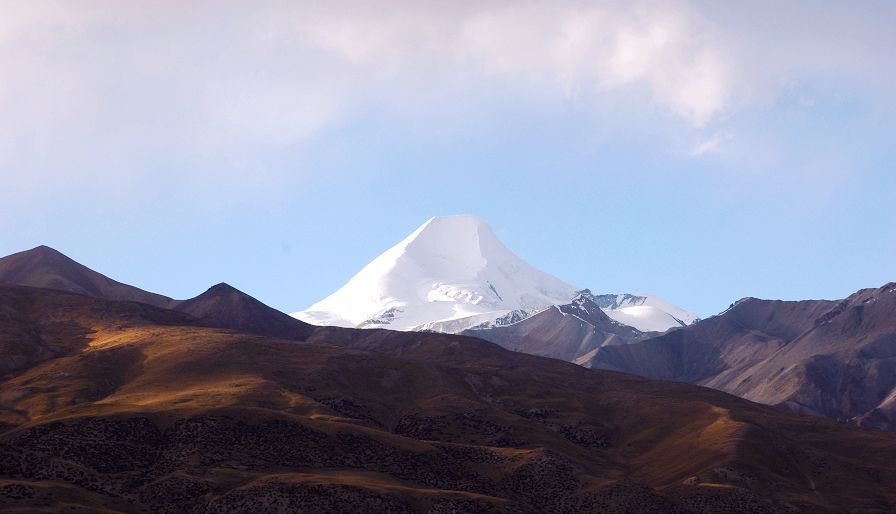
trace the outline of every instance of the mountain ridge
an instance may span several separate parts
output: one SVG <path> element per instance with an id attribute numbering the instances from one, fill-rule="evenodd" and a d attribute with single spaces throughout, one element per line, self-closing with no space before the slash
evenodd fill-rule
<path id="1" fill-rule="evenodd" d="M 237 512 L 314 507 L 324 511 L 603 513 L 666 512 L 674 514 L 887 511 L 896 506 L 896 433 L 870 430 L 765 406 L 710 388 L 643 378 L 510 351 L 480 339 L 448 334 L 313 326 L 309 336 L 283 340 L 225 326 L 208 315 L 251 310 L 254 299 L 223 283 L 192 299 L 191 314 L 134 301 L 120 301 L 31 286 L 0 285 L 0 426 L 0 504 L 11 510 L 98 509 L 131 512 Z M 811 323 L 839 333 L 885 326 L 896 286 L 885 294 L 862 294 L 830 316 L 816 316 Z M 798 333 L 807 316 L 771 323 L 761 304 L 746 301 L 736 312 L 783 337 Z M 576 305 L 547 308 L 568 320 L 622 327 L 585 297 Z M 869 352 L 886 352 L 888 339 L 863 347 Z"/>
<path id="2" fill-rule="evenodd" d="M 34 248 L 16 253 L 0 258 L 0 284 L 11 284 L 36 287 L 41 287 L 78 293 L 99 298 L 128 301 L 137 301 L 163 308 L 169 306 L 174 300 L 166 296 L 146 291 L 136 287 L 116 281 L 77 262 L 60 252 L 46 245 L 41 245 Z"/>
<path id="3" fill-rule="evenodd" d="M 715 388 L 762 403 L 777 405 L 798 411 L 890 429 L 896 428 L 896 405 L 890 400 L 896 387 L 896 283 L 891 282 L 880 287 L 862 289 L 842 300 L 809 300 L 797 301 L 763 300 L 750 297 L 739 300 L 723 313 L 695 324 L 623 347 L 602 347 L 581 363 L 587 366 L 622 371 L 652 378 L 688 382 Z"/>
<path id="4" fill-rule="evenodd" d="M 315 328 L 264 304 L 258 300 L 226 283 L 220 283 L 213 286 L 203 293 L 193 298 L 174 302 L 169 308 L 194 316 L 209 326 L 243 331 L 255 334 L 286 339 L 305 340 Z"/>
<path id="5" fill-rule="evenodd" d="M 511 350 L 564 360 L 571 362 L 602 346 L 616 344 L 624 344 L 644 338 L 644 333 L 630 326 L 612 319 L 594 300 L 593 296 L 585 290 L 567 304 L 549 307 L 514 323 L 501 326 L 492 326 L 464 330 L 460 333 L 489 341 Z"/>
<path id="6" fill-rule="evenodd" d="M 313 331 L 313 327 L 266 305 L 247 294 L 223 282 L 213 286 L 196 297 L 184 300 L 177 300 L 116 281 L 77 262 L 49 246 L 42 245 L 35 248 L 0 258 L 0 284 L 35 287 L 64 291 L 107 300 L 140 302 L 154 307 L 188 313 L 210 326 L 244 331 L 261 335 L 294 339 L 304 339 Z"/>

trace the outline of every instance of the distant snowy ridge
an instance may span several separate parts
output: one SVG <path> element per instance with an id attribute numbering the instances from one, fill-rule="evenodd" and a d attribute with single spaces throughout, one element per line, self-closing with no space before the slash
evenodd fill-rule
<path id="1" fill-rule="evenodd" d="M 553 305 L 537 309 L 528 311 L 521 309 L 510 311 L 499 317 L 495 318 L 493 313 L 489 313 L 452 320 L 432 322 L 415 327 L 413 330 L 447 333 L 458 333 L 464 330 L 471 329 L 485 329 L 503 326 L 507 326 L 523 320 L 537 313 L 555 306 Z"/>
<path id="2" fill-rule="evenodd" d="M 424 330 L 455 333 L 474 327 L 482 329 L 513 324 L 549 307 L 569 304 L 580 294 L 586 294 L 612 319 L 644 332 L 661 331 L 693 323 L 699 317 L 656 296 L 644 294 L 594 295 L 533 267 L 515 255 L 500 242 L 488 224 L 474 216 L 458 215 L 431 218 L 406 238 L 373 260 L 337 291 L 303 311 L 291 315 L 312 324 L 365 328 L 387 328 L 397 330 Z"/>
<path id="3" fill-rule="evenodd" d="M 698 315 L 683 309 L 660 297 L 644 293 L 626 294 L 609 294 L 593 295 L 587 289 L 583 293 L 588 294 L 593 301 L 602 308 L 610 318 L 638 329 L 644 332 L 656 331 L 661 332 L 679 326 L 686 326 L 694 323 L 700 319 Z"/>

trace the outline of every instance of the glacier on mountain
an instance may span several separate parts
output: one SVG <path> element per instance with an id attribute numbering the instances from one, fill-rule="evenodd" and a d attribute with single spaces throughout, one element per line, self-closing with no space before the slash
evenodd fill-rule
<path id="1" fill-rule="evenodd" d="M 373 260 L 337 291 L 306 309 L 292 314 L 296 318 L 317 325 L 404 330 L 427 330 L 456 333 L 473 327 L 482 328 L 512 324 L 551 306 L 568 304 L 580 293 L 587 292 L 533 267 L 514 254 L 500 242 L 488 224 L 474 216 L 458 215 L 433 217 L 400 242 Z M 697 316 L 653 295 L 592 295 L 592 299 L 613 319 L 642 331 L 661 331 L 693 322 Z"/>
<path id="2" fill-rule="evenodd" d="M 446 216 L 432 218 L 399 243 L 376 258 L 336 292 L 305 310 L 294 314 L 297 318 L 314 324 L 389 328 L 401 330 L 412 330 L 427 324 L 469 318 L 473 324 L 501 317 L 514 310 L 532 311 L 571 300 L 577 291 L 576 287 L 531 266 L 515 255 L 499 241 L 487 223 L 472 216 Z"/>

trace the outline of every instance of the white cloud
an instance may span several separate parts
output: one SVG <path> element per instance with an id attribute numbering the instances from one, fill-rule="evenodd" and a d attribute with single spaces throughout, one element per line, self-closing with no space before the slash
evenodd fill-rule
<path id="1" fill-rule="evenodd" d="M 268 4 L 253 10 L 231 4 L 183 6 L 151 3 L 67 2 L 6 3 L 0 33 L 0 69 L 4 78 L 0 98 L 5 120 L 25 117 L 34 130 L 45 130 L 48 118 L 56 122 L 122 124 L 119 113 L 144 120 L 169 115 L 191 136 L 199 129 L 204 140 L 219 133 L 228 145 L 234 136 L 266 137 L 283 144 L 300 139 L 327 125 L 358 97 L 381 85 L 396 88 L 435 72 L 435 82 L 461 76 L 474 83 L 478 76 L 508 75 L 521 80 L 552 82 L 563 95 L 576 88 L 621 88 L 642 81 L 648 84 L 655 100 L 695 124 L 702 124 L 723 108 L 730 89 L 722 50 L 692 36 L 705 30 L 685 8 L 601 6 L 545 3 L 519 5 L 513 2 L 451 7 L 431 2 L 369 6 L 341 4 L 326 10 L 314 3 Z M 110 105 L 119 94 L 131 104 Z"/>
<path id="2" fill-rule="evenodd" d="M 803 18 L 803 8 L 677 1 L 455 2 L 279 2 L 194 4 L 189 8 L 180 3 L 80 1 L 0 1 L 0 172 L 8 187 L 28 188 L 39 182 L 131 185 L 133 176 L 150 174 L 153 161 L 161 157 L 206 163 L 187 173 L 221 173 L 227 164 L 216 154 L 258 154 L 301 144 L 384 100 L 433 117 L 458 105 L 500 95 L 512 89 L 520 94 L 521 106 L 552 95 L 577 101 L 631 102 L 632 111 L 647 105 L 679 122 L 678 130 L 698 132 L 727 129 L 715 126 L 751 102 L 765 101 L 801 73 L 842 78 L 863 84 L 877 84 L 884 95 L 893 90 L 892 36 L 882 16 L 860 17 L 855 9 L 817 9 L 812 19 Z M 699 155 L 718 149 L 724 137 L 699 142 L 692 153 Z"/>

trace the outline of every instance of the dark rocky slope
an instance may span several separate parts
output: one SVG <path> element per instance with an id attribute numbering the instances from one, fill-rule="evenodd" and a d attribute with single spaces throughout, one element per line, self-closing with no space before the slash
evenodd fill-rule
<path id="1" fill-rule="evenodd" d="M 601 348 L 585 364 L 590 367 L 623 371 L 648 377 L 681 381 L 709 386 L 758 402 L 881 428 L 896 429 L 894 405 L 896 394 L 896 282 L 879 288 L 862 290 L 841 301 L 773 301 L 745 298 L 723 313 L 688 327 L 673 330 L 657 337 L 625 346 Z"/>
<path id="2" fill-rule="evenodd" d="M 462 334 L 480 338 L 500 345 L 511 350 L 569 361 L 573 361 L 605 345 L 623 344 L 641 339 L 647 335 L 633 328 L 610 319 L 589 296 L 580 295 L 569 304 L 551 307 L 512 324 L 481 329 L 465 330 Z"/>

